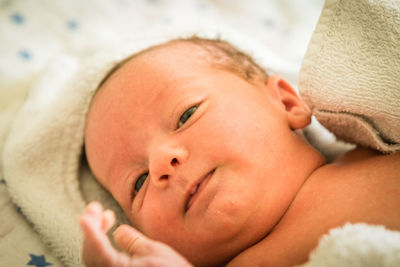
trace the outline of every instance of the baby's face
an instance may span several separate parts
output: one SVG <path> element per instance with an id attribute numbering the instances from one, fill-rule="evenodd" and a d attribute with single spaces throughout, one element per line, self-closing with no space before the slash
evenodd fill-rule
<path id="1" fill-rule="evenodd" d="M 96 95 L 87 118 L 86 139 L 86 150 L 88 159 L 94 174 L 103 186 L 108 189 L 121 206 L 133 224 L 150 237 L 164 242 L 172 246 L 196 264 L 212 263 L 225 260 L 264 237 L 279 220 L 299 187 L 290 176 L 295 175 L 295 170 L 287 160 L 296 148 L 298 139 L 290 128 L 284 106 L 277 97 L 270 94 L 266 83 L 252 84 L 230 72 L 212 67 L 202 58 L 206 55 L 202 50 L 190 44 L 176 44 L 169 47 L 159 49 L 133 59 L 116 72 Z"/>

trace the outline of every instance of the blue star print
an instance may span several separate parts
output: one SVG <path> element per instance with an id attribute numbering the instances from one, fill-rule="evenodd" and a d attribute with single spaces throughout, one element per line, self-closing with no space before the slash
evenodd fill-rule
<path id="1" fill-rule="evenodd" d="M 24 18 L 21 14 L 17 13 L 15 13 L 10 16 L 12 17 L 10 17 L 12 21 L 16 24 L 22 24 L 24 22 Z"/>
<path id="2" fill-rule="evenodd" d="M 26 60 L 30 60 L 31 58 L 31 54 L 26 50 L 21 50 L 20 52 L 19 50 L 19 55 L 22 59 Z"/>
<path id="3" fill-rule="evenodd" d="M 73 30 L 78 28 L 78 24 L 77 21 L 70 19 L 72 20 L 68 20 L 67 23 L 69 29 Z"/>
<path id="4" fill-rule="evenodd" d="M 33 254 L 29 254 L 31 258 L 27 265 L 32 265 L 38 267 L 45 267 L 49 265 L 52 265 L 52 263 L 46 261 L 45 256 L 43 255 L 37 256 Z"/>

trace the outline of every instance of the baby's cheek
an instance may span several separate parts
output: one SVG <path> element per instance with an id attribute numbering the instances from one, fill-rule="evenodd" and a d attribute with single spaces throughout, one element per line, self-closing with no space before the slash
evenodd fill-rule
<path id="1" fill-rule="evenodd" d="M 129 221 L 134 228 L 142 232 L 143 232 L 141 225 L 138 220 L 136 215 L 134 211 L 130 211 L 128 215 L 127 213 L 127 216 L 129 220 Z"/>
<path id="2" fill-rule="evenodd" d="M 240 231 L 248 219 L 248 215 L 250 211 L 248 204 L 252 202 L 251 197 L 244 190 L 238 193 L 237 188 L 230 190 L 229 185 L 227 185 L 224 190 L 219 191 L 211 202 L 204 214 L 204 220 L 202 220 L 202 227 L 204 230 L 217 235 L 222 239 L 225 237 L 229 239 Z"/>
<path id="3" fill-rule="evenodd" d="M 165 202 L 159 202 L 154 195 L 152 200 L 149 195 L 149 199 L 146 200 L 141 208 L 136 220 L 140 230 L 149 237 L 154 239 L 163 241 L 168 238 L 170 234 L 175 232 L 177 228 L 178 219 L 176 215 L 169 209 L 165 206 Z"/>
<path id="4" fill-rule="evenodd" d="M 215 200 L 207 211 L 207 214 L 204 216 L 208 216 L 211 218 L 208 222 L 213 222 L 214 228 L 220 228 L 217 230 L 228 229 L 232 229 L 232 226 L 238 223 L 238 219 L 240 219 L 240 211 L 243 209 L 237 199 L 235 199 L 230 196 L 223 196 L 218 199 L 217 197 Z"/>

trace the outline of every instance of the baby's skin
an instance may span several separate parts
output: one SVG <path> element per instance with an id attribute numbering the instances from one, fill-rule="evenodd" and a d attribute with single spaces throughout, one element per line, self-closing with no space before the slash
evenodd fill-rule
<path id="1" fill-rule="evenodd" d="M 271 76 L 265 81 L 247 81 L 230 71 L 214 67 L 204 60 L 206 52 L 192 44 L 178 42 L 146 53 L 132 59 L 115 72 L 104 84 L 94 98 L 88 114 L 85 136 L 86 152 L 90 166 L 96 178 L 115 197 L 133 226 L 121 226 L 114 234 L 115 243 L 125 252 L 118 251 L 111 246 L 106 234 L 113 223 L 113 217 L 97 203 L 89 205 L 80 222 L 85 235 L 83 258 L 87 266 L 214 266 L 291 266 L 306 262 L 310 252 L 318 243 L 319 238 L 330 229 L 348 223 L 362 222 L 384 225 L 391 230 L 400 230 L 400 154 L 383 155 L 360 147 L 346 154 L 331 164 L 326 164 L 322 155 L 294 131 L 308 125 L 311 120 L 310 111 L 288 83 L 278 76 Z"/>

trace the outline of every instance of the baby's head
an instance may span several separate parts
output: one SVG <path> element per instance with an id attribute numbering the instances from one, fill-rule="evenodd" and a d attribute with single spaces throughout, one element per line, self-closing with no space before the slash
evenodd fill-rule
<path id="1" fill-rule="evenodd" d="M 267 235 L 283 215 L 308 175 L 323 162 L 322 156 L 292 130 L 304 127 L 310 123 L 310 112 L 287 82 L 276 76 L 269 76 L 246 55 L 238 51 L 227 42 L 193 38 L 185 40 L 177 40 L 149 49 L 126 60 L 103 82 L 93 100 L 88 115 L 85 135 L 86 153 L 91 168 L 96 178 L 116 199 L 134 226 L 150 237 L 171 245 L 196 265 L 210 265 L 226 261 L 260 240 Z"/>

